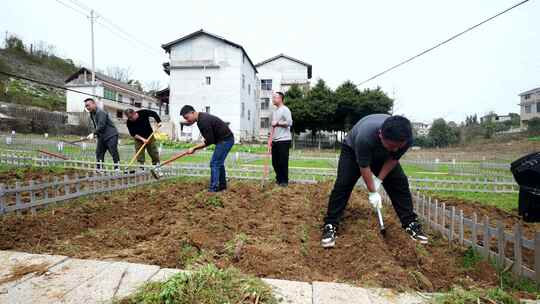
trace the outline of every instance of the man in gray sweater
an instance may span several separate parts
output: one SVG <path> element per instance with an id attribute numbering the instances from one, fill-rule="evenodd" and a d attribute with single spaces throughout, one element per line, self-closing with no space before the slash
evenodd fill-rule
<path id="1" fill-rule="evenodd" d="M 281 92 L 274 93 L 272 102 L 278 108 L 273 112 L 272 119 L 272 126 L 273 130 L 272 135 L 272 163 L 276 176 L 276 183 L 280 186 L 287 187 L 288 183 L 288 171 L 289 151 L 291 144 L 292 137 L 290 129 L 293 123 L 291 112 L 288 107 L 284 105 L 284 94 Z"/>
<path id="2" fill-rule="evenodd" d="M 98 163 L 97 168 L 100 169 L 103 162 L 104 162 L 105 152 L 108 151 L 111 155 L 115 164 L 115 169 L 119 170 L 118 164 L 120 161 L 118 150 L 118 132 L 112 121 L 107 113 L 101 109 L 98 108 L 96 102 L 91 98 L 84 99 L 85 107 L 89 112 L 91 120 L 94 128 L 94 132 L 88 135 L 86 139 L 92 139 L 97 136 L 96 159 Z"/>

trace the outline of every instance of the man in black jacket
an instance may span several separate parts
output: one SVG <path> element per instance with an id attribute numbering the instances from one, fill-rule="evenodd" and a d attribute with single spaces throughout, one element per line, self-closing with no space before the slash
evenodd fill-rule
<path id="1" fill-rule="evenodd" d="M 112 121 L 107 113 L 101 109 L 98 108 L 96 102 L 91 98 L 84 99 L 85 107 L 89 111 L 94 130 L 95 131 L 87 136 L 87 139 L 92 139 L 97 136 L 96 159 L 98 163 L 97 168 L 100 169 L 103 162 L 104 162 L 105 152 L 108 151 L 111 155 L 115 164 L 115 169 L 119 170 L 118 164 L 120 161 L 118 150 L 118 132 Z"/>
<path id="2" fill-rule="evenodd" d="M 180 114 L 185 120 L 187 125 L 191 125 L 196 122 L 204 140 L 204 142 L 196 145 L 188 150 L 188 154 L 192 154 L 197 150 L 213 144 L 215 144 L 215 149 L 210 162 L 211 174 L 211 179 L 209 188 L 209 192 L 218 192 L 226 189 L 226 175 L 224 163 L 226 158 L 234 143 L 234 138 L 233 134 L 225 122 L 219 118 L 210 114 L 202 112 L 197 112 L 191 105 L 185 105 L 181 110 Z"/>
<path id="3" fill-rule="evenodd" d="M 133 109 L 126 109 L 124 112 L 128 119 L 126 124 L 130 134 L 135 140 L 135 149 L 136 153 L 144 144 L 146 144 L 145 148 L 152 160 L 152 164 L 155 165 L 159 164 L 159 154 L 154 137 L 150 138 L 150 137 L 154 131 L 151 126 L 149 118 L 153 117 L 157 124 L 158 129 L 161 125 L 161 120 L 158 114 L 154 111 L 143 109 L 135 112 Z M 137 156 L 137 161 L 141 164 L 145 164 L 145 153 L 143 152 Z"/>

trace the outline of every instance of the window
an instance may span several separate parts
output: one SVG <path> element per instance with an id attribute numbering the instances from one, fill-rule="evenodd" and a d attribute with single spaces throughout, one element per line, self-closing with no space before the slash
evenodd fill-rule
<path id="1" fill-rule="evenodd" d="M 270 79 L 262 79 L 261 82 L 261 90 L 271 91 L 272 89 L 272 80 Z"/>
<path id="2" fill-rule="evenodd" d="M 135 104 L 135 99 L 134 98 L 130 98 L 130 104 L 133 105 Z"/>
<path id="3" fill-rule="evenodd" d="M 540 113 L 540 102 L 537 102 L 536 105 L 537 113 Z"/>
<path id="4" fill-rule="evenodd" d="M 206 86 L 207 85 L 211 85 L 211 77 L 210 76 L 206 76 L 205 79 Z"/>
<path id="5" fill-rule="evenodd" d="M 118 98 L 117 101 L 122 102 L 123 98 L 122 94 L 118 94 Z"/>
<path id="6" fill-rule="evenodd" d="M 251 116 L 250 110 L 248 110 L 247 114 L 248 112 L 248 122 L 250 120 Z"/>
<path id="7" fill-rule="evenodd" d="M 528 105 L 523 106 L 525 107 L 525 113 L 531 113 L 531 105 L 530 104 Z"/>
<path id="8" fill-rule="evenodd" d="M 106 87 L 104 88 L 104 92 L 103 94 L 105 99 L 116 101 L 116 92 L 113 90 Z"/>
<path id="9" fill-rule="evenodd" d="M 140 102 L 135 102 L 134 106 L 140 108 L 142 107 L 142 103 Z"/>
<path id="10" fill-rule="evenodd" d="M 245 63 L 245 57 L 242 53 L 242 63 Z"/>
<path id="11" fill-rule="evenodd" d="M 246 88 L 245 87 L 245 76 L 246 75 L 242 74 L 242 89 Z"/>
<path id="12" fill-rule="evenodd" d="M 268 129 L 270 124 L 269 122 L 269 118 L 267 117 L 262 117 L 260 123 L 260 128 L 267 129 Z"/>
<path id="13" fill-rule="evenodd" d="M 531 95 L 530 94 L 526 94 L 525 96 L 524 94 L 524 98 L 525 100 L 530 99 Z"/>
<path id="14" fill-rule="evenodd" d="M 248 84 L 248 95 L 251 95 L 251 84 Z"/>
<path id="15" fill-rule="evenodd" d="M 245 114 L 245 104 L 243 101 L 241 104 L 241 117 L 243 118 Z"/>
<path id="16" fill-rule="evenodd" d="M 123 117 L 123 111 L 121 110 L 117 110 L 116 115 L 117 118 L 122 119 Z"/>
<path id="17" fill-rule="evenodd" d="M 205 108 L 205 112 L 208 113 L 210 113 L 210 106 L 206 106 Z"/>
<path id="18" fill-rule="evenodd" d="M 269 109 L 270 99 L 271 98 L 261 98 L 261 110 L 267 110 Z"/>

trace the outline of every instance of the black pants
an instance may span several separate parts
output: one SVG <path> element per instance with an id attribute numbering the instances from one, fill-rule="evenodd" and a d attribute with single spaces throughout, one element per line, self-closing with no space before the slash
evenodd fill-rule
<path id="1" fill-rule="evenodd" d="M 102 168 L 100 163 L 103 163 L 106 151 L 109 151 L 112 157 L 114 163 L 117 164 L 119 163 L 120 159 L 118 151 L 118 136 L 113 136 L 105 140 L 102 140 L 98 138 L 97 142 L 96 153 L 96 159 L 98 163 L 97 167 L 98 169 Z M 115 170 L 119 166 L 115 165 Z"/>
<path id="2" fill-rule="evenodd" d="M 327 214 L 324 220 L 326 224 L 338 225 L 342 216 L 354 187 L 360 177 L 360 169 L 357 163 L 354 150 L 350 146 L 342 145 L 338 168 L 337 177 L 329 199 Z M 399 164 L 383 180 L 383 186 L 390 198 L 394 209 L 398 216 L 403 227 L 416 220 L 417 217 L 413 209 L 412 198 L 407 177 Z M 382 168 L 383 163 L 375 163 L 370 166 L 373 173 L 377 176 Z"/>
<path id="3" fill-rule="evenodd" d="M 276 174 L 276 182 L 279 184 L 288 183 L 288 169 L 289 151 L 291 144 L 290 139 L 285 141 L 276 141 L 272 142 L 272 150 L 271 148 L 272 156 L 272 165 Z"/>

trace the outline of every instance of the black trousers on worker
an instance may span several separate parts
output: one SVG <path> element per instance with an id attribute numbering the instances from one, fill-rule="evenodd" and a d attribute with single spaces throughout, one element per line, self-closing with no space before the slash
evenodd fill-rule
<path id="1" fill-rule="evenodd" d="M 329 224 L 338 225 L 351 195 L 352 191 L 360 177 L 360 169 L 356 161 L 355 153 L 353 149 L 346 145 L 342 145 L 340 157 L 338 165 L 337 177 L 329 199 L 327 214 L 324 220 L 325 224 Z M 407 177 L 399 164 L 383 179 L 383 186 L 390 198 L 394 209 L 398 216 L 403 227 L 405 227 L 418 218 L 413 209 L 412 198 Z M 369 167 L 377 177 L 384 163 L 375 163 Z"/>
<path id="2" fill-rule="evenodd" d="M 291 140 L 287 140 L 283 141 L 273 141 L 271 150 L 272 154 L 272 165 L 274 169 L 276 176 L 276 182 L 279 184 L 288 184 L 288 171 L 289 151 L 291 144 Z"/>
<path id="3" fill-rule="evenodd" d="M 115 164 L 115 169 L 119 168 L 117 164 L 118 164 L 120 160 L 118 149 L 118 135 L 109 138 L 105 140 L 98 138 L 97 142 L 96 151 L 96 159 L 98 163 L 97 168 L 101 170 L 101 164 L 99 164 L 104 162 L 105 154 L 108 150 L 111 155 L 113 160 Z"/>

